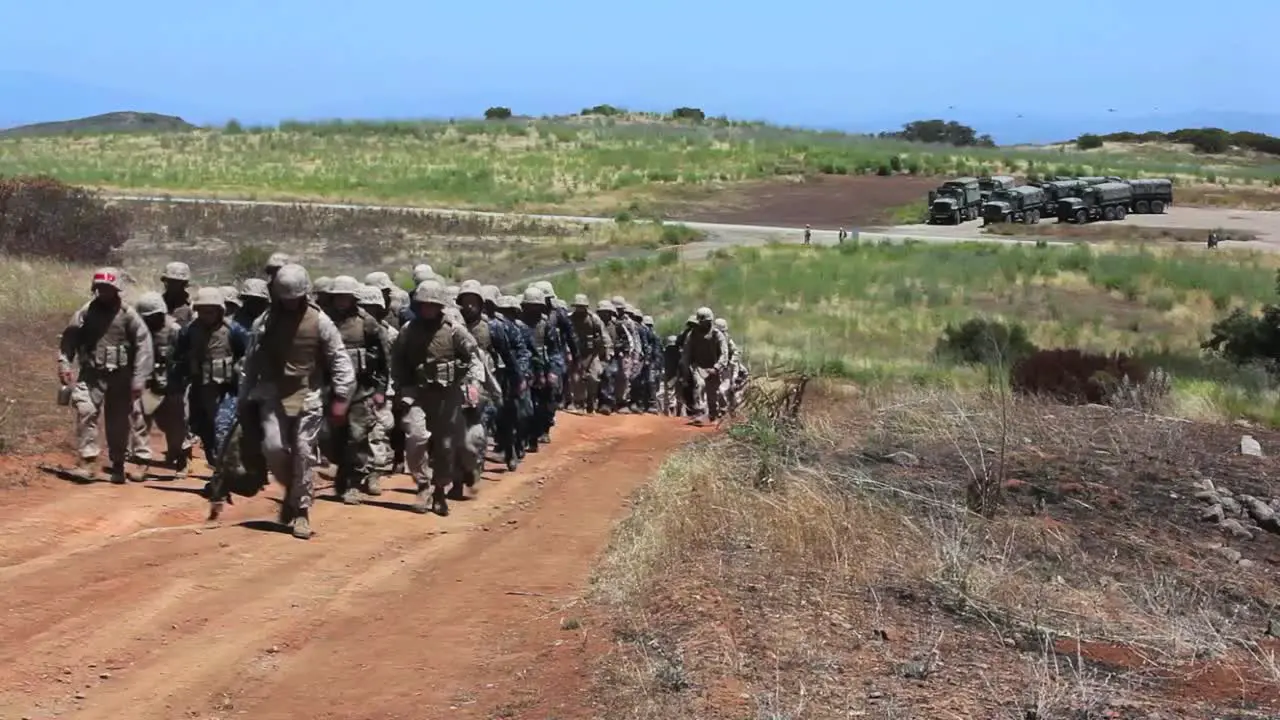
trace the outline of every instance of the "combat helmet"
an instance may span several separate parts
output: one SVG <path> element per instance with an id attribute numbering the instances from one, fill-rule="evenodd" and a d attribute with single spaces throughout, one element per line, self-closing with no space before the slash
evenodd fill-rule
<path id="1" fill-rule="evenodd" d="M 241 303 L 239 297 L 239 291 L 233 286 L 222 286 L 218 288 L 223 294 L 225 303 L 230 306 L 240 307 Z"/>
<path id="2" fill-rule="evenodd" d="M 357 302 L 361 305 L 366 305 L 381 308 L 386 308 L 386 302 L 381 290 L 371 285 L 362 285 L 357 294 Z"/>
<path id="3" fill-rule="evenodd" d="M 588 309 L 590 308 L 590 302 L 586 294 L 579 293 L 574 296 L 573 307 Z"/>
<path id="4" fill-rule="evenodd" d="M 191 272 L 188 264 L 174 261 L 167 264 L 160 276 L 161 280 L 185 282 L 189 282 L 191 278 Z"/>
<path id="5" fill-rule="evenodd" d="M 373 286 L 381 290 L 390 289 L 395 286 L 388 273 L 381 271 L 375 271 L 367 274 L 364 280 L 365 284 Z"/>
<path id="6" fill-rule="evenodd" d="M 420 304 L 439 305 L 442 309 L 449 306 L 450 300 L 446 288 L 437 282 L 429 281 L 425 281 L 419 285 L 414 294 L 414 300 Z"/>
<path id="7" fill-rule="evenodd" d="M 415 286 L 426 280 L 434 278 L 435 275 L 432 267 L 426 263 L 415 266 L 412 272 L 412 278 Z"/>
<path id="8" fill-rule="evenodd" d="M 521 301 L 521 305 L 532 305 L 541 306 L 545 305 L 546 299 L 545 293 L 541 288 L 531 285 L 524 292 Z"/>
<path id="9" fill-rule="evenodd" d="M 543 292 L 545 298 L 553 298 L 557 297 L 553 286 L 551 282 L 547 280 L 540 280 L 532 284 Z"/>
<path id="10" fill-rule="evenodd" d="M 360 287 L 359 281 L 355 278 L 351 276 L 342 275 L 334 278 L 331 286 L 328 290 L 329 295 L 339 295 L 356 296 Z"/>
<path id="11" fill-rule="evenodd" d="M 121 273 L 118 268 L 110 267 L 103 267 L 95 270 L 92 281 L 92 285 L 95 289 L 99 287 L 109 287 L 118 291 L 122 289 L 121 280 Z"/>
<path id="12" fill-rule="evenodd" d="M 714 315 L 711 309 L 705 306 L 697 309 L 695 316 L 695 322 L 710 322 L 714 320 Z"/>
<path id="13" fill-rule="evenodd" d="M 165 314 L 167 311 L 167 307 L 162 295 L 157 292 L 146 292 L 140 296 L 135 304 L 135 309 L 138 314 L 144 317 L 157 314 Z"/>
<path id="14" fill-rule="evenodd" d="M 484 290 L 482 285 L 478 280 L 470 279 L 464 281 L 458 288 L 457 292 L 454 295 L 456 300 L 460 300 L 463 295 L 472 294 L 482 301 L 484 300 Z"/>
<path id="15" fill-rule="evenodd" d="M 310 280 L 307 272 L 303 266 L 293 263 L 285 263 L 277 272 L 275 279 L 277 296 L 281 299 L 288 300 L 304 298 L 310 290 Z"/>
<path id="16" fill-rule="evenodd" d="M 496 303 L 497 299 L 502 295 L 500 288 L 496 285 L 483 285 L 481 289 L 481 294 L 482 300 Z"/>
<path id="17" fill-rule="evenodd" d="M 263 269 L 269 274 L 273 271 L 278 271 L 286 265 L 293 264 L 290 256 L 282 252 L 275 252 L 269 258 Z"/>
<path id="18" fill-rule="evenodd" d="M 203 307 L 210 307 L 225 311 L 225 296 L 219 287 L 203 287 L 198 289 L 192 302 L 192 307 L 196 309 Z"/>
<path id="19" fill-rule="evenodd" d="M 240 298 L 257 298 L 265 300 L 270 300 L 270 295 L 268 286 L 266 281 L 259 278 L 249 278 L 242 282 L 240 293 Z"/>
<path id="20" fill-rule="evenodd" d="M 312 284 L 313 292 L 318 295 L 325 294 L 331 294 L 334 280 L 332 277 L 326 276 L 322 276 L 315 279 Z"/>
<path id="21" fill-rule="evenodd" d="M 616 308 L 610 300 L 602 300 L 597 303 L 597 313 L 602 313 L 606 312 L 611 313 L 616 313 Z"/>

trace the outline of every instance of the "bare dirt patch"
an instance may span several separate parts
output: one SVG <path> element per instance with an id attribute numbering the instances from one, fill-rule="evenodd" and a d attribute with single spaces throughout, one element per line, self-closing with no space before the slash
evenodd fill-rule
<path id="1" fill-rule="evenodd" d="M 69 318 L 70 314 L 66 317 L 50 316 L 6 320 L 0 323 L 0 367 L 5 369 L 0 379 L 0 461 L 5 454 L 47 451 L 59 435 L 65 445 L 70 429 L 69 410 L 56 406 L 56 360 L 60 335 Z M 0 487 L 25 481 L 24 474 L 0 465 Z"/>
<path id="2" fill-rule="evenodd" d="M 906 176 L 891 177 L 822 175 L 798 179 L 781 179 L 747 183 L 729 186 L 692 201 L 681 202 L 675 201 L 663 205 L 665 214 L 672 219 L 731 224 L 787 227 L 801 227 L 810 223 L 815 229 L 834 230 L 840 227 L 851 229 L 886 222 L 893 209 L 926 199 L 928 191 L 940 184 L 937 178 Z"/>

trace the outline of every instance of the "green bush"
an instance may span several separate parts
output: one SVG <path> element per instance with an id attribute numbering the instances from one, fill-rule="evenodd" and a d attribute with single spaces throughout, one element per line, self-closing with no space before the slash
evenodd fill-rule
<path id="1" fill-rule="evenodd" d="M 934 354 L 939 360 L 961 364 L 985 365 L 989 366 L 1000 365 L 1010 366 L 1038 350 L 1030 340 L 1026 328 L 1019 323 L 1007 324 L 1001 321 L 984 318 L 973 318 L 958 326 L 948 324 L 936 344 Z"/>

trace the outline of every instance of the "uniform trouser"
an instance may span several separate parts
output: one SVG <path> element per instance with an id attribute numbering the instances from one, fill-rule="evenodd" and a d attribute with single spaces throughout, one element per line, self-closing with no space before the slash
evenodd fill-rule
<path id="1" fill-rule="evenodd" d="M 236 393 L 229 393 L 222 400 L 219 405 L 215 421 L 215 436 L 217 450 L 215 456 L 209 456 L 206 450 L 206 462 L 212 466 L 222 454 L 230 436 L 238 414 L 238 402 Z"/>
<path id="2" fill-rule="evenodd" d="M 601 377 L 603 368 L 600 359 L 595 356 L 585 358 L 575 358 L 572 371 L 569 380 L 569 389 L 572 402 L 577 406 L 591 410 L 595 409 L 599 397 Z"/>
<path id="3" fill-rule="evenodd" d="M 369 442 L 373 457 L 374 466 L 378 471 L 387 472 L 392 469 L 394 454 L 391 441 L 392 433 L 395 429 L 395 421 L 391 398 L 390 399 L 380 408 L 375 408 L 374 417 L 375 421 L 369 437 Z"/>
<path id="4" fill-rule="evenodd" d="M 661 396 L 661 410 L 667 414 L 677 414 L 678 410 L 681 405 L 680 390 L 677 383 L 678 375 L 664 373 Z"/>
<path id="5" fill-rule="evenodd" d="M 164 395 L 151 414 L 146 413 L 142 400 L 134 401 L 131 408 L 131 433 L 129 443 L 131 452 L 138 458 L 147 459 L 151 458 L 150 435 L 153 428 L 158 428 L 165 437 L 166 449 L 166 460 L 173 461 L 184 455 L 189 445 L 187 441 L 188 433 L 183 397 L 179 395 Z"/>
<path id="6" fill-rule="evenodd" d="M 123 464 L 126 460 L 131 432 L 130 414 L 132 405 L 131 388 L 132 379 L 129 370 L 123 369 L 109 374 L 82 370 L 80 380 L 73 388 L 71 402 L 76 414 L 76 443 L 79 456 L 86 461 L 96 459 L 100 453 L 98 442 L 99 416 L 104 416 L 105 431 L 109 461 L 114 465 Z"/>
<path id="7" fill-rule="evenodd" d="M 483 470 L 489 436 L 485 422 L 486 410 L 493 405 L 486 400 L 481 407 L 463 407 L 461 413 L 464 430 L 464 443 L 463 450 L 457 454 L 462 480 L 473 482 Z"/>
<path id="8" fill-rule="evenodd" d="M 457 471 L 457 454 L 464 446 L 461 387 L 448 386 L 414 390 L 405 394 L 402 421 L 405 437 L 405 456 L 409 471 L 420 491 L 432 485 L 440 489 L 451 484 Z"/>
<path id="9" fill-rule="evenodd" d="M 350 404 L 346 422 L 331 429 L 337 468 L 335 479 L 335 489 L 340 493 L 346 490 L 363 486 L 376 474 L 374 446 L 370 441 L 376 431 L 379 408 L 375 406 L 372 395 Z M 367 390 L 356 390 L 361 394 L 367 394 Z"/>
<path id="10" fill-rule="evenodd" d="M 553 412 L 551 418 L 550 423 L 553 427 L 555 423 L 555 416 L 554 411 L 560 407 L 563 403 L 566 387 L 566 377 L 568 372 L 564 356 L 553 356 L 551 359 L 551 373 L 555 375 L 556 379 L 551 388 L 551 400 Z"/>
<path id="11" fill-rule="evenodd" d="M 285 507 L 291 510 L 307 510 L 312 506 L 314 493 L 313 472 L 317 437 L 324 422 L 323 403 L 317 399 L 308 401 L 297 415 L 290 415 L 278 400 L 257 401 L 262 433 L 262 450 L 269 470 L 286 488 Z"/>
<path id="12" fill-rule="evenodd" d="M 606 371 L 606 377 L 602 384 L 601 400 L 614 409 L 619 409 L 627 407 L 630 401 L 630 378 L 634 374 L 632 359 L 623 355 L 615 355 Z"/>
<path id="13" fill-rule="evenodd" d="M 720 403 L 720 390 L 721 380 L 718 371 L 714 368 L 692 367 L 690 371 L 690 378 L 692 382 L 692 399 L 694 412 L 698 414 L 705 413 L 716 419 L 722 410 Z"/>
<path id="14" fill-rule="evenodd" d="M 555 407 L 554 401 L 555 393 L 554 383 L 545 383 L 540 386 L 531 389 L 532 413 L 526 426 L 527 430 L 523 436 L 526 441 L 536 440 L 549 433 L 554 423 Z"/>
<path id="15" fill-rule="evenodd" d="M 495 439 L 496 448 L 508 458 L 520 455 L 525 445 L 529 420 L 532 415 L 532 399 L 525 379 L 526 387 L 524 391 L 520 391 L 517 382 L 508 382 L 501 407 L 499 407 L 495 421 L 496 434 Z"/>
<path id="16" fill-rule="evenodd" d="M 211 466 L 215 464 L 219 452 L 220 444 L 218 429 L 219 425 L 218 421 L 219 415 L 228 396 L 232 396 L 233 390 L 230 386 L 214 384 L 192 385 L 188 393 L 189 415 L 190 428 L 200 441 L 206 460 Z"/>

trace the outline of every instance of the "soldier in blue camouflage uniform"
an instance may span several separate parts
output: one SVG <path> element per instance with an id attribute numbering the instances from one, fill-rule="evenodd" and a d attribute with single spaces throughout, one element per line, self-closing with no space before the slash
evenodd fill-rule
<path id="1" fill-rule="evenodd" d="M 533 415 L 527 426 L 526 449 L 530 452 L 537 452 L 540 442 L 544 442 L 554 422 L 556 390 L 562 379 L 558 376 L 554 358 L 558 355 L 563 356 L 564 348 L 555 322 L 549 317 L 545 294 L 539 288 L 531 286 L 524 293 L 521 303 L 522 320 L 528 326 L 533 348 L 533 381 L 532 385 Z"/>
<path id="2" fill-rule="evenodd" d="M 567 306 L 558 299 L 551 283 L 545 280 L 534 283 L 533 287 L 542 291 L 546 299 L 546 308 L 548 320 L 556 329 L 561 341 L 561 348 L 550 357 L 553 369 L 558 381 L 553 389 L 552 402 L 553 412 L 546 432 L 540 439 L 541 443 L 550 443 L 549 429 L 555 425 L 554 411 L 563 404 L 568 369 L 573 363 L 572 349 L 576 347 L 576 338 Z"/>
<path id="3" fill-rule="evenodd" d="M 533 340 L 532 329 L 519 318 L 521 308 L 519 300 L 513 296 L 500 296 L 495 302 L 495 319 L 502 324 L 512 348 L 515 365 L 508 368 L 502 379 L 504 387 L 504 403 L 496 422 L 495 445 L 497 451 L 503 454 L 508 469 L 514 470 L 525 455 L 527 443 L 525 433 L 533 414 L 533 405 L 531 391 L 533 380 Z"/>

